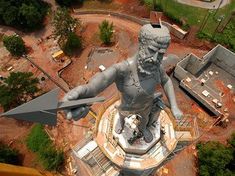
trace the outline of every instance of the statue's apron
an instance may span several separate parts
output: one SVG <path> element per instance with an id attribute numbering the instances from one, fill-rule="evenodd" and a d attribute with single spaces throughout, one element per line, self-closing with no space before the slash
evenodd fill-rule
<path id="1" fill-rule="evenodd" d="M 156 82 L 156 81 L 160 81 L 152 78 L 147 77 L 141 78 L 142 80 L 139 78 L 137 68 L 137 64 L 132 64 L 127 61 L 129 70 L 129 74 L 127 73 L 124 78 L 123 84 L 119 88 L 121 92 L 125 92 L 125 94 L 123 94 L 121 105 L 118 107 L 120 115 L 123 119 L 124 118 L 131 114 L 137 114 L 141 116 L 142 117 L 140 127 L 138 128 L 142 129 L 145 129 L 148 123 L 149 119 L 149 115 L 151 111 L 153 103 L 153 95 L 155 90 Z"/>

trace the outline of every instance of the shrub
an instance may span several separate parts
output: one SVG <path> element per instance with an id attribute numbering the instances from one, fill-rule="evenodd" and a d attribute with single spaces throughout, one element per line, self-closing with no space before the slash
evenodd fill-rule
<path id="1" fill-rule="evenodd" d="M 73 32 L 69 34 L 66 42 L 63 47 L 63 50 L 66 54 L 71 55 L 76 49 L 80 49 L 82 47 L 82 43 L 81 38 L 74 33 Z"/>
<path id="2" fill-rule="evenodd" d="M 211 37 L 212 36 L 208 33 L 206 33 L 201 31 L 197 33 L 197 37 L 200 39 L 210 39 Z"/>
<path id="3" fill-rule="evenodd" d="M 50 147 L 41 149 L 41 151 L 39 153 L 39 160 L 43 162 L 42 163 L 45 169 L 50 170 L 56 170 L 63 164 L 64 160 L 64 158 L 63 151 L 58 151 L 52 147 L 50 145 Z"/>
<path id="4" fill-rule="evenodd" d="M 48 136 L 44 130 L 43 131 L 43 126 L 41 125 L 35 125 L 32 129 L 26 140 L 26 144 L 29 149 L 34 152 L 38 152 L 39 151 L 41 147 L 47 146 L 51 144 L 51 142 Z"/>
<path id="5" fill-rule="evenodd" d="M 109 44 L 111 43 L 111 39 L 113 35 L 113 23 L 110 23 L 106 20 L 104 20 L 99 26 L 99 36 L 101 40 L 104 44 Z"/>
<path id="6" fill-rule="evenodd" d="M 56 12 L 54 16 L 52 24 L 53 24 L 53 34 L 54 38 L 58 38 L 58 43 L 60 47 L 65 53 L 70 55 L 76 49 L 77 49 L 81 48 L 82 44 L 81 38 L 74 33 L 74 32 L 79 25 L 80 27 L 80 20 L 73 18 L 70 14 L 67 8 L 59 8 Z"/>
<path id="7" fill-rule="evenodd" d="M 4 145 L 4 144 L 0 142 L 0 163 L 4 163 L 17 165 L 20 164 L 19 153 L 19 151 L 15 149 L 12 149 L 6 145 Z"/>
<path id="8" fill-rule="evenodd" d="M 64 158 L 63 151 L 57 150 L 50 139 L 46 132 L 44 130 L 42 125 L 38 124 L 32 128 L 32 129 L 26 140 L 27 147 L 32 151 L 36 153 L 39 160 L 41 162 L 45 169 L 50 170 L 58 170 L 61 165 L 63 164 L 64 160 Z"/>
<path id="9" fill-rule="evenodd" d="M 59 9 L 55 12 L 54 17 L 52 22 L 53 28 L 53 35 L 55 38 L 59 37 L 59 39 L 63 39 L 61 40 L 67 39 L 68 35 L 75 31 L 76 27 L 80 25 L 80 20 L 73 18 L 70 14 L 68 9 L 64 8 L 57 8 Z"/>
<path id="10" fill-rule="evenodd" d="M 228 142 L 235 150 L 235 132 L 234 132 L 231 137 L 228 141 Z"/>
<path id="11" fill-rule="evenodd" d="M 26 51 L 25 45 L 23 40 L 20 36 L 16 35 L 12 35 L 10 36 L 4 36 L 3 39 L 3 43 L 4 45 L 11 54 L 15 56 L 22 56 Z"/>

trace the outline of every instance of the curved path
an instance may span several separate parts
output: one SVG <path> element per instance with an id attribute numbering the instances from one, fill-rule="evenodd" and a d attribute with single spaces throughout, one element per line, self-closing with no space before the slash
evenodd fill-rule
<path id="1" fill-rule="evenodd" d="M 74 17 L 78 18 L 83 22 L 87 23 L 88 22 L 100 23 L 105 19 L 113 22 L 114 25 L 119 27 L 120 28 L 125 29 L 132 32 L 132 34 L 138 36 L 139 31 L 141 27 L 141 25 L 129 20 L 112 16 L 108 15 L 100 14 L 93 15 L 95 14 L 75 14 Z M 207 51 L 201 49 L 189 47 L 189 46 L 182 45 L 178 43 L 171 42 L 171 43 L 168 49 L 168 53 L 174 54 L 180 56 L 178 57 L 182 57 L 192 52 L 200 57 L 204 55 Z"/>
<path id="2" fill-rule="evenodd" d="M 213 2 L 207 2 L 199 0 L 176 0 L 177 2 L 191 6 L 203 8 L 208 9 L 217 9 L 218 7 L 221 8 L 230 3 L 230 0 L 216 0 Z"/>
<path id="3" fill-rule="evenodd" d="M 132 32 L 136 34 L 138 34 L 141 27 L 141 25 L 135 22 L 121 18 L 115 17 L 110 15 L 98 14 L 74 14 L 73 16 L 78 18 L 83 22 L 87 22 L 100 23 L 105 19 L 110 21 L 113 22 L 114 25 L 119 27 L 120 28 L 125 29 Z"/>

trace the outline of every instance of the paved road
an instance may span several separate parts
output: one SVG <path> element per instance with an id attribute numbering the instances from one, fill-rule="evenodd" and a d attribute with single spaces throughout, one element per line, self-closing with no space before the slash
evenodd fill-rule
<path id="1" fill-rule="evenodd" d="M 217 9 L 220 5 L 220 9 L 221 8 L 230 3 L 230 0 L 216 0 L 213 2 L 205 2 L 198 0 L 176 0 L 177 2 L 188 5 L 202 8 L 209 9 Z M 221 5 L 219 4 L 222 3 Z"/>

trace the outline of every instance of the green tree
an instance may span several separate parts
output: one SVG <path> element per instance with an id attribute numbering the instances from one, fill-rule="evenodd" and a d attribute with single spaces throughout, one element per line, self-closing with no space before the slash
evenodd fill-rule
<path id="1" fill-rule="evenodd" d="M 63 151 L 59 150 L 56 150 L 53 146 L 49 146 L 46 148 L 41 148 L 40 152 L 37 154 L 39 154 L 38 156 L 40 160 L 41 160 L 43 165 L 45 169 L 50 170 L 58 170 L 61 165 L 63 164 L 64 160 L 64 156 Z"/>
<path id="2" fill-rule="evenodd" d="M 68 10 L 64 8 L 59 8 L 61 9 L 57 10 L 54 16 L 53 23 L 54 29 L 53 34 L 55 38 L 59 38 L 58 42 L 63 51 L 67 54 L 72 54 L 72 52 L 76 49 L 77 49 L 81 48 L 82 44 L 82 41 L 80 37 L 75 34 L 75 29 L 79 24 L 80 26 L 80 21 L 71 17 Z"/>
<path id="3" fill-rule="evenodd" d="M 26 144 L 29 149 L 34 152 L 38 152 L 42 146 L 46 146 L 51 144 L 50 138 L 49 137 L 45 131 L 44 130 L 42 125 L 38 124 L 36 125 L 31 129 L 30 133 L 27 138 L 26 140 Z"/>
<path id="4" fill-rule="evenodd" d="M 38 78 L 34 78 L 32 73 L 30 72 L 11 72 L 9 77 L 5 78 L 1 83 L 0 81 L 0 103 L 4 109 L 5 110 L 7 110 L 13 107 L 15 107 L 21 104 L 34 97 L 35 93 L 37 93 L 39 90 L 37 86 L 39 82 Z"/>
<path id="5" fill-rule="evenodd" d="M 3 43 L 4 45 L 11 54 L 15 56 L 19 56 L 23 55 L 26 51 L 25 45 L 23 40 L 20 36 L 16 35 L 13 35 L 9 36 L 4 36 L 3 39 Z"/>
<path id="6" fill-rule="evenodd" d="M 64 160 L 64 158 L 63 151 L 59 150 L 57 150 L 50 139 L 48 135 L 41 124 L 36 124 L 31 130 L 26 140 L 27 147 L 31 150 L 31 151 L 36 152 L 38 158 L 41 162 L 45 169 L 50 170 L 58 170 L 61 165 L 63 164 Z"/>
<path id="7" fill-rule="evenodd" d="M 0 163 L 4 163 L 18 165 L 20 164 L 19 153 L 19 151 L 15 149 L 12 149 L 8 146 L 0 142 Z"/>
<path id="8" fill-rule="evenodd" d="M 68 10 L 64 8 L 61 8 L 57 10 L 54 16 L 53 22 L 52 23 L 54 28 L 53 33 L 54 37 L 57 38 L 57 37 L 59 38 L 59 42 L 60 46 L 62 46 L 64 45 L 64 41 L 66 41 L 69 35 L 75 30 L 76 26 L 80 24 L 79 20 L 72 18 Z"/>
<path id="9" fill-rule="evenodd" d="M 8 9 L 10 6 L 10 2 L 5 0 L 0 0 L 0 22 L 4 21 L 3 20 L 3 16 L 5 13 L 7 8 Z"/>
<path id="10" fill-rule="evenodd" d="M 0 24 L 3 24 L 8 25 L 22 29 L 26 31 L 27 31 L 38 28 L 42 25 L 43 20 L 47 13 L 49 6 L 45 1 L 39 0 L 0 0 Z"/>
<path id="11" fill-rule="evenodd" d="M 18 11 L 17 7 L 13 6 L 9 6 L 7 10 L 5 11 L 3 15 L 3 19 L 7 25 L 14 25 L 16 23 L 18 16 Z"/>
<path id="12" fill-rule="evenodd" d="M 228 164 L 232 161 L 233 157 L 233 150 L 232 152 L 231 148 L 227 147 L 222 144 L 218 142 L 210 141 L 211 142 L 203 143 L 199 143 L 197 146 L 198 150 L 199 168 L 199 175 L 202 176 L 231 176 L 232 172 L 227 168 Z"/>
<path id="13" fill-rule="evenodd" d="M 99 36 L 101 40 L 104 44 L 109 44 L 111 43 L 111 39 L 113 35 L 113 23 L 110 23 L 106 20 L 104 20 L 99 26 Z"/>
<path id="14" fill-rule="evenodd" d="M 30 5 L 22 4 L 22 5 L 19 10 L 19 14 L 21 15 L 24 20 L 22 20 L 25 26 L 27 26 L 29 28 L 36 28 L 34 27 L 40 24 L 42 19 L 41 15 L 36 7 L 31 4 Z"/>
<path id="15" fill-rule="evenodd" d="M 66 42 L 63 47 L 63 50 L 66 54 L 71 55 L 76 49 L 80 49 L 82 47 L 82 43 L 81 38 L 74 33 L 73 32 L 69 34 Z"/>

